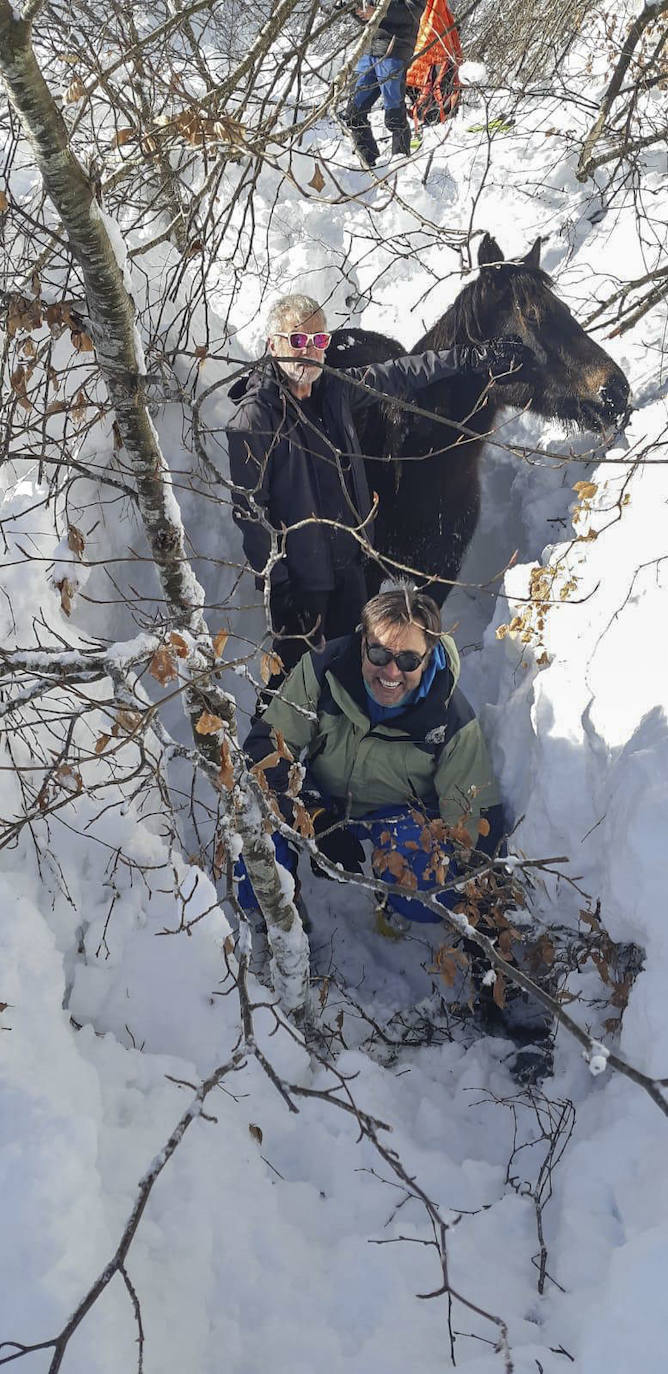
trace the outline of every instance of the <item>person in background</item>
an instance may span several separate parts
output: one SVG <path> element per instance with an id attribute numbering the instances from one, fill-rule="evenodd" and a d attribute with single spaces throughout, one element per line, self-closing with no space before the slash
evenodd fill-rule
<path id="1" fill-rule="evenodd" d="M 324 312 L 316 300 L 299 293 L 279 297 L 267 315 L 268 358 L 232 386 L 229 393 L 238 408 L 227 429 L 231 478 L 234 488 L 233 518 L 241 530 L 245 555 L 260 587 L 271 549 L 271 530 L 278 532 L 280 556 L 271 569 L 270 604 L 276 651 L 286 671 L 292 669 L 308 646 L 316 647 L 351 631 L 358 622 L 367 595 L 363 563 L 363 543 L 372 543 L 371 501 L 355 423 L 357 414 L 382 394 L 412 400 L 428 385 L 469 368 L 501 377 L 531 362 L 532 355 L 519 340 L 492 340 L 481 346 L 461 346 L 355 369 L 323 370 L 330 337 Z M 272 691 L 281 678 L 280 672 L 268 686 Z"/>
<path id="2" fill-rule="evenodd" d="M 361 57 L 356 67 L 356 82 L 343 115 L 343 121 L 349 130 L 360 158 L 366 166 L 373 167 L 379 158 L 380 152 L 368 119 L 368 114 L 381 96 L 385 113 L 385 124 L 391 134 L 391 155 L 409 156 L 411 148 L 411 135 L 406 106 L 406 71 L 413 57 L 423 5 L 412 0 L 390 0 L 390 4 L 373 37 L 368 52 Z M 364 24 L 373 18 L 376 5 L 368 1 L 356 11 L 357 18 Z"/>

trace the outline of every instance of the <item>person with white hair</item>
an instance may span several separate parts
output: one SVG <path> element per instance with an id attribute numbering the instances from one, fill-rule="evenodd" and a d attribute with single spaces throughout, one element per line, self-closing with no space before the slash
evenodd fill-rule
<path id="1" fill-rule="evenodd" d="M 287 672 L 306 650 L 351 631 L 358 622 L 367 594 L 362 556 L 373 540 L 372 505 L 355 422 L 359 412 L 382 396 L 416 400 L 424 387 L 467 370 L 488 370 L 491 365 L 522 365 L 521 342 L 514 343 L 512 359 L 499 357 L 507 341 L 497 340 L 476 348 L 461 346 L 352 369 L 326 369 L 326 354 L 330 339 L 324 309 L 313 297 L 292 293 L 277 300 L 267 316 L 268 357 L 232 386 L 229 393 L 238 408 L 227 428 L 231 478 L 235 490 L 233 516 L 242 533 L 245 555 L 261 587 L 268 568 L 271 581 L 270 604 L 277 652 Z M 272 533 L 279 558 L 271 560 Z"/>

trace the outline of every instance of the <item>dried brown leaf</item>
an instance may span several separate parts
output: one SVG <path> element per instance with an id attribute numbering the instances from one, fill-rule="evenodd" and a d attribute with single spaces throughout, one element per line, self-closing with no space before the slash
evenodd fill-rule
<path id="1" fill-rule="evenodd" d="M 184 638 L 176 632 L 171 632 L 169 641 L 179 658 L 184 659 L 188 657 L 189 650 L 188 645 Z"/>
<path id="2" fill-rule="evenodd" d="M 312 178 L 307 184 L 319 193 L 321 192 L 325 185 L 325 178 L 317 160 L 316 159 L 314 172 Z"/>
<path id="3" fill-rule="evenodd" d="M 70 84 L 65 92 L 64 99 L 64 104 L 74 104 L 81 100 L 86 94 L 85 86 L 80 78 L 76 77 Z"/>
<path id="4" fill-rule="evenodd" d="M 297 763 L 293 763 L 289 769 L 288 778 L 288 782 L 286 790 L 287 796 L 294 799 L 298 796 L 301 789 L 302 781 L 302 767 Z M 316 811 L 312 811 L 311 814 L 313 819 L 325 809 L 319 807 Z"/>
<path id="5" fill-rule="evenodd" d="M 32 406 L 27 394 L 27 372 L 23 365 L 20 364 L 11 375 L 10 383 L 19 403 L 24 409 L 30 410 Z"/>
<path id="6" fill-rule="evenodd" d="M 305 838 L 313 838 L 315 833 L 312 818 L 309 812 L 299 798 L 295 798 L 293 806 L 294 816 L 294 828 Z"/>
<path id="7" fill-rule="evenodd" d="M 117 737 L 121 732 L 131 734 L 135 732 L 141 722 L 141 717 L 140 713 L 131 709 L 123 707 L 118 710 L 115 722 L 112 728 L 112 736 Z"/>
<path id="8" fill-rule="evenodd" d="M 221 629 L 214 637 L 213 642 L 214 653 L 216 658 L 220 658 L 222 655 L 229 637 L 229 631 L 225 629 Z"/>
<path id="9" fill-rule="evenodd" d="M 505 1008 L 506 1000 L 505 981 L 502 974 L 497 971 L 493 987 L 493 1000 L 497 1007 L 501 1009 Z"/>
<path id="10" fill-rule="evenodd" d="M 76 351 L 81 353 L 94 351 L 94 345 L 90 336 L 86 333 L 82 331 L 72 331 L 71 336 L 72 344 Z"/>
<path id="11" fill-rule="evenodd" d="M 195 724 L 195 731 L 199 734 L 204 736 L 216 734 L 225 727 L 223 721 L 219 716 L 204 711 Z"/>
<path id="12" fill-rule="evenodd" d="M 263 1132 L 259 1125 L 253 1123 L 249 1123 L 249 1132 L 254 1139 L 261 1145 L 263 1140 Z"/>
<path id="13" fill-rule="evenodd" d="M 178 672 L 173 658 L 169 651 L 166 647 L 161 647 L 154 654 L 149 665 L 149 671 L 152 677 L 163 686 L 170 682 L 178 679 Z"/>
<path id="14" fill-rule="evenodd" d="M 71 524 L 68 528 L 68 536 L 67 538 L 68 548 L 80 558 L 82 557 L 85 547 L 85 540 L 83 535 L 79 528 Z"/>
<path id="15" fill-rule="evenodd" d="M 272 729 L 272 735 L 275 740 L 278 753 L 280 757 L 292 763 L 294 757 L 286 744 L 284 736 L 281 731 L 277 729 Z"/>
<path id="16" fill-rule="evenodd" d="M 226 735 L 223 739 L 221 747 L 221 759 L 218 777 L 219 785 L 231 790 L 234 785 L 234 775 L 230 747 L 228 739 Z"/>
<path id="17" fill-rule="evenodd" d="M 111 734 L 103 733 L 97 739 L 94 747 L 94 751 L 96 755 L 102 754 L 111 740 Z"/>
<path id="18" fill-rule="evenodd" d="M 273 675 L 280 674 L 283 670 L 283 663 L 277 652 L 272 651 L 262 653 L 260 663 L 260 673 L 263 681 L 266 685 Z"/>
<path id="19" fill-rule="evenodd" d="M 71 616 L 72 602 L 75 593 L 75 589 L 72 583 L 67 578 L 63 578 L 60 582 L 55 583 L 56 588 L 60 593 L 60 598 L 61 608 L 66 616 Z"/>

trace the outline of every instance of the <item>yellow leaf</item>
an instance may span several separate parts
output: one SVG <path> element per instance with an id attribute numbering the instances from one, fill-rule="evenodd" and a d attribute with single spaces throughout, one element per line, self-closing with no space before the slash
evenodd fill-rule
<path id="1" fill-rule="evenodd" d="M 277 653 L 272 651 L 261 654 L 260 671 L 263 682 L 267 684 L 273 675 L 280 674 L 283 670 L 283 662 Z"/>
<path id="2" fill-rule="evenodd" d="M 229 635 L 229 631 L 225 629 L 221 629 L 215 636 L 213 642 L 214 653 L 216 658 L 221 657 L 225 648 Z"/>
<path id="3" fill-rule="evenodd" d="M 596 483 L 585 481 L 578 481 L 572 488 L 578 495 L 581 500 L 590 500 L 596 495 L 598 488 Z"/>
<path id="4" fill-rule="evenodd" d="M 164 686 L 170 681 L 178 679 L 178 674 L 176 666 L 172 657 L 167 648 L 163 647 L 156 651 L 151 660 L 149 667 L 149 671 L 152 677 Z"/>
<path id="5" fill-rule="evenodd" d="M 212 735 L 218 733 L 224 726 L 222 719 L 218 716 L 205 711 L 202 714 L 195 725 L 196 732 L 201 735 Z"/>
<path id="6" fill-rule="evenodd" d="M 508 635 L 509 629 L 508 624 L 500 624 L 496 630 L 496 638 L 500 640 L 504 639 Z"/>

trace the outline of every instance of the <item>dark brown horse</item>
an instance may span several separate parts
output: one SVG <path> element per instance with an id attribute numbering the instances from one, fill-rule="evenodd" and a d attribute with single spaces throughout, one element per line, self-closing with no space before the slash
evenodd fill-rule
<path id="1" fill-rule="evenodd" d="M 628 413 L 629 386 L 625 375 L 604 350 L 589 337 L 553 291 L 548 275 L 540 268 L 540 238 L 520 261 L 506 262 L 496 241 L 486 233 L 479 244 L 479 276 L 462 290 L 449 310 L 409 351 L 414 354 L 511 335 L 519 336 L 535 355 L 536 365 L 528 379 L 495 387 L 487 377 L 470 373 L 434 384 L 419 395 L 421 415 L 384 402 L 367 411 L 359 433 L 371 488 L 380 496 L 374 536 L 377 552 L 437 580 L 428 589 L 441 605 L 457 577 L 480 514 L 479 460 L 486 439 L 493 436 L 498 412 L 504 405 L 527 410 L 595 431 L 623 422 Z M 327 366 L 350 367 L 393 358 L 407 352 L 396 340 L 358 328 L 335 331 L 327 356 Z M 374 564 L 369 589 L 375 592 L 383 574 Z"/>

